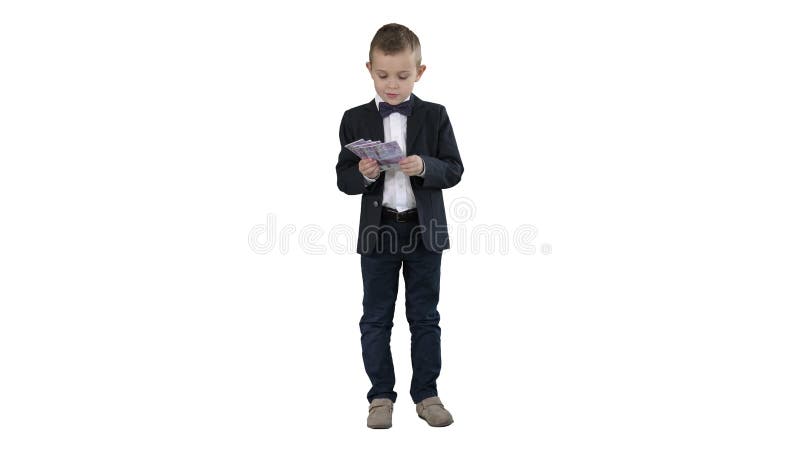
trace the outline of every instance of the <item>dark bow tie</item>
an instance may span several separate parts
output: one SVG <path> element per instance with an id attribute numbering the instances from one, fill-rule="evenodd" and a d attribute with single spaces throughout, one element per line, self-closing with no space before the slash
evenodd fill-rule
<path id="1" fill-rule="evenodd" d="M 411 99 L 408 100 L 397 105 L 392 105 L 388 103 L 384 102 L 379 102 L 379 111 L 380 115 L 384 118 L 388 116 L 394 112 L 398 112 L 406 116 L 410 115 L 411 111 Z"/>

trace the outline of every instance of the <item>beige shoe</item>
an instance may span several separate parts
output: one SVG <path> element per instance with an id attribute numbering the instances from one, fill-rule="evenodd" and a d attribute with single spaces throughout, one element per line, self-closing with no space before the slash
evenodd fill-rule
<path id="1" fill-rule="evenodd" d="M 367 425 L 369 428 L 380 429 L 386 429 L 392 427 L 392 419 L 393 403 L 391 399 L 383 398 L 375 398 L 371 403 L 369 409 L 369 415 L 367 419 Z"/>
<path id="2" fill-rule="evenodd" d="M 449 411 L 446 410 L 438 397 L 434 396 L 423 399 L 420 403 L 416 404 L 416 408 L 418 416 L 426 421 L 430 426 L 437 427 L 444 427 L 453 423 L 453 418 Z"/>

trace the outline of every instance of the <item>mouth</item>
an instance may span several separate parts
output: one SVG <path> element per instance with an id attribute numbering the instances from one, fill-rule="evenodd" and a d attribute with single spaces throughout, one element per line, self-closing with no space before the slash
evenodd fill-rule
<path id="1" fill-rule="evenodd" d="M 400 94 L 389 94 L 387 93 L 386 95 L 391 98 L 394 98 L 398 96 Z"/>

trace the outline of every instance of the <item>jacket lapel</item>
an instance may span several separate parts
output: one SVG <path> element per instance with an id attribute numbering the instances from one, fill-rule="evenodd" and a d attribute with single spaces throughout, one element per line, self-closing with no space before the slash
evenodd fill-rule
<path id="1" fill-rule="evenodd" d="M 418 152 L 415 143 L 421 128 L 422 122 L 424 120 L 423 107 L 424 101 L 412 93 L 412 110 L 407 119 L 406 140 L 406 154 L 411 155 L 418 154 Z"/>
<path id="2" fill-rule="evenodd" d="M 364 105 L 367 110 L 367 117 L 365 121 L 366 122 L 369 136 L 365 137 L 372 140 L 377 140 L 384 143 L 385 136 L 383 124 L 383 119 L 380 114 L 374 99 L 371 100 L 371 101 Z M 385 172 L 381 171 L 377 181 L 375 182 L 376 186 L 380 186 L 381 196 L 383 191 L 382 187 L 385 177 Z M 378 185 L 379 182 L 382 185 Z"/>
<path id="3" fill-rule="evenodd" d="M 368 116 L 367 124 L 370 135 L 368 139 L 377 140 L 384 142 L 385 137 L 384 133 L 383 120 L 377 108 L 374 99 L 365 105 L 369 111 Z"/>

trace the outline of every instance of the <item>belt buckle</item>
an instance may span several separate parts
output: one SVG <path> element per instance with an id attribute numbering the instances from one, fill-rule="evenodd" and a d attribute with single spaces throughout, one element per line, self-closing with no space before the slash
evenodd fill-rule
<path id="1" fill-rule="evenodd" d="M 407 214 L 405 214 L 402 212 L 398 211 L 396 214 L 396 221 L 400 223 L 402 223 L 409 222 L 403 218 L 405 218 Z"/>

